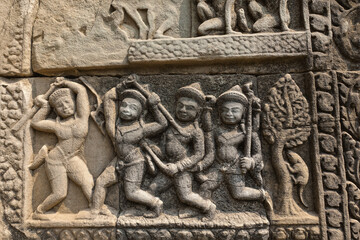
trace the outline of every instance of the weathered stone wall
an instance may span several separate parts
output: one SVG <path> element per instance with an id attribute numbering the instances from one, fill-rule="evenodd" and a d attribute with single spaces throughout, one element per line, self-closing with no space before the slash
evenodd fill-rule
<path id="1" fill-rule="evenodd" d="M 360 137 L 360 2 L 352 0 L 247 0 L 125 0 L 51 0 L 6 0 L 1 3 L 0 18 L 0 239 L 273 239 L 320 239 L 324 240 L 359 239 Z"/>

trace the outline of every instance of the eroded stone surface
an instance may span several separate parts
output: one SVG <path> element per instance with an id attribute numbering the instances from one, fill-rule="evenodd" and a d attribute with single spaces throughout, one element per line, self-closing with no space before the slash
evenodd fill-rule
<path id="1" fill-rule="evenodd" d="M 1 57 L 0 60 L 0 75 L 5 76 L 26 76 L 32 74 L 31 63 L 31 53 L 32 31 L 33 25 L 37 12 L 39 4 L 39 0 L 28 0 L 14 1 L 6 0 L 1 3 L 0 18 L 1 25 L 0 26 L 1 31 L 0 52 Z"/>
<path id="2" fill-rule="evenodd" d="M 344 0 L 280 1 L 194 0 L 113 0 L 47 1 L 23 0 L 3 3 L 0 49 L 0 75 L 13 76 L 31 75 L 30 56 L 37 74 L 56 75 L 52 78 L 40 76 L 27 79 L 0 78 L 0 238 L 11 239 L 294 239 L 358 239 L 360 230 L 359 200 L 360 96 L 358 2 Z M 29 53 L 33 41 L 33 55 Z M 33 38 L 32 27 L 36 18 Z"/>

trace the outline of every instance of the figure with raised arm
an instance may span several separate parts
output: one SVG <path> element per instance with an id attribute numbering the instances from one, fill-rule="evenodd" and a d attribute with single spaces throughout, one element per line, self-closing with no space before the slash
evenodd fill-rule
<path id="1" fill-rule="evenodd" d="M 79 214 L 79 218 L 93 218 L 100 213 L 106 215 L 111 214 L 104 203 L 106 195 L 106 188 L 118 182 L 117 170 L 123 172 L 123 179 L 124 193 L 127 200 L 144 205 L 152 209 L 154 213 L 146 214 L 145 217 L 158 217 L 163 211 L 163 202 L 158 198 L 148 192 L 141 189 L 141 186 L 146 169 L 147 162 L 146 155 L 141 148 L 141 143 L 145 138 L 159 134 L 167 127 L 168 122 L 158 107 L 160 100 L 159 96 L 152 92 L 147 99 L 144 95 L 137 90 L 128 88 L 129 82 L 125 81 L 110 90 L 105 94 L 104 101 L 104 111 L 106 123 L 106 130 L 114 145 L 117 156 L 113 159 L 97 179 L 93 196 L 93 203 L 90 211 Z M 143 119 L 145 114 L 146 108 L 154 115 L 155 122 L 145 123 Z"/>
<path id="2" fill-rule="evenodd" d="M 51 194 L 38 206 L 33 215 L 35 219 L 47 220 L 46 212 L 50 210 L 67 196 L 68 186 L 68 178 L 80 186 L 89 203 L 91 202 L 93 184 L 93 177 L 89 171 L 84 158 L 84 145 L 88 132 L 88 122 L 90 114 L 90 109 L 87 91 L 85 87 L 77 83 L 61 78 L 57 78 L 56 82 L 52 83 L 51 88 L 55 89 L 48 98 L 44 95 L 40 95 L 35 98 L 35 104 L 40 107 L 31 122 L 31 127 L 39 131 L 56 134 L 58 141 L 54 147 L 49 147 L 45 145 L 41 148 L 33 163 L 28 167 L 32 170 L 38 168 L 41 164 L 45 163 L 45 168 L 51 187 Z M 46 119 L 53 108 L 57 115 L 56 119 Z"/>

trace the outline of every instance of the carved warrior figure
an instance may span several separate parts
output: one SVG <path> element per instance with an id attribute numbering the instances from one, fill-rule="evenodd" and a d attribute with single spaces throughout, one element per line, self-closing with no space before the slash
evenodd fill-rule
<path id="1" fill-rule="evenodd" d="M 83 151 L 85 139 L 88 133 L 88 122 L 90 110 L 87 92 L 84 86 L 77 83 L 66 80 L 62 78 L 57 78 L 56 82 L 52 83 L 50 88 L 46 95 L 41 95 L 35 98 L 35 104 L 40 107 L 39 111 L 35 114 L 31 122 L 31 126 L 36 130 L 55 134 L 58 139 L 58 143 L 53 147 L 43 146 L 29 168 L 33 170 L 37 168 L 45 162 L 46 171 L 51 187 L 52 192 L 37 208 L 33 216 L 34 218 L 47 219 L 45 212 L 51 209 L 65 198 L 67 194 L 68 182 L 68 177 L 81 187 L 88 201 L 91 202 L 92 189 L 94 185 L 93 178 L 88 169 L 83 156 Z M 52 106 L 58 117 L 54 120 L 50 119 L 46 119 L 51 110 Z"/>
<path id="2" fill-rule="evenodd" d="M 272 210 L 272 202 L 270 196 L 262 187 L 262 181 L 261 172 L 263 165 L 261 151 L 261 145 L 258 133 L 259 123 L 260 100 L 254 96 L 248 83 L 246 89 L 249 97 L 245 96 L 242 91 L 240 86 L 237 85 L 220 95 L 216 102 L 220 119 L 220 124 L 217 128 L 215 133 L 216 151 L 216 161 L 214 165 L 203 178 L 205 181 L 200 185 L 200 195 L 210 198 L 213 190 L 219 187 L 222 182 L 226 182 L 229 190 L 233 198 L 239 200 L 250 200 L 263 201 L 270 214 Z M 250 188 L 245 186 L 246 172 L 250 172 L 261 187 L 261 189 Z M 249 108 L 246 124 L 244 123 L 245 115 L 247 108 Z"/>
<path id="3" fill-rule="evenodd" d="M 271 144 L 272 162 L 279 184 L 278 196 L 279 200 L 278 205 L 278 214 L 282 216 L 292 216 L 305 217 L 310 215 L 304 212 L 296 202 L 293 196 L 293 190 L 294 184 L 300 184 L 302 189 L 307 182 L 308 174 L 308 169 L 303 159 L 297 154 L 288 150 L 304 143 L 310 134 L 310 122 L 309 107 L 306 99 L 303 95 L 290 74 L 286 74 L 285 76 L 279 79 L 269 91 L 269 95 L 266 103 L 264 107 L 263 130 L 264 138 Z M 287 153 L 287 159 L 284 157 L 283 150 Z M 302 195 L 298 197 L 302 200 Z"/>
<path id="4" fill-rule="evenodd" d="M 203 159 L 205 154 L 204 135 L 203 131 L 199 125 L 199 119 L 201 116 L 201 109 L 205 102 L 205 96 L 202 91 L 199 83 L 195 83 L 188 86 L 183 87 L 178 90 L 176 94 L 176 106 L 175 113 L 177 121 L 182 131 L 181 132 L 172 124 L 165 133 L 165 148 L 167 159 L 169 163 L 165 164 L 158 164 L 159 168 L 168 176 L 171 177 L 180 201 L 185 204 L 196 208 L 205 213 L 205 219 L 211 219 L 215 216 L 216 205 L 209 200 L 205 199 L 193 191 L 192 186 L 192 172 L 194 167 Z M 154 192 L 163 192 L 171 186 L 170 182 L 165 180 L 166 178 L 163 174 L 158 174 L 149 187 Z M 190 217 L 186 214 L 179 214 L 180 217 Z"/>
<path id="5" fill-rule="evenodd" d="M 280 25 L 280 27 L 284 32 L 289 30 L 290 17 L 287 5 L 287 0 L 279 0 L 278 7 L 279 14 L 271 14 L 267 8 L 256 0 L 247 0 L 247 9 L 254 22 L 252 25 L 252 29 L 249 29 L 249 25 L 245 13 L 245 9 L 240 7 L 235 12 L 235 0 L 197 0 L 197 12 L 201 23 L 198 29 L 199 35 L 208 35 L 215 31 L 223 31 L 227 34 L 237 34 L 241 33 L 233 30 L 237 26 L 241 32 L 259 32 L 272 31 L 272 29 Z"/>
<path id="6" fill-rule="evenodd" d="M 149 161 L 148 156 L 142 151 L 141 146 L 146 137 L 152 136 L 158 134 L 167 127 L 167 120 L 159 109 L 160 98 L 155 93 L 149 94 L 148 99 L 136 89 L 128 89 L 129 81 L 124 81 L 115 88 L 113 88 L 105 94 L 104 105 L 104 110 L 106 121 L 106 129 L 115 147 L 117 155 L 109 164 L 97 179 L 93 196 L 93 203 L 90 213 L 83 212 L 79 214 L 79 218 L 95 217 L 99 212 L 103 214 L 111 214 L 104 204 L 106 193 L 106 188 L 118 182 L 119 181 L 116 170 L 123 170 L 123 176 L 124 193 L 127 200 L 148 206 L 154 210 L 155 213 L 145 214 L 145 217 L 155 217 L 160 215 L 163 210 L 163 203 L 160 199 L 141 189 L 141 186 L 145 172 L 146 166 Z M 145 123 L 143 119 L 147 106 L 155 118 L 155 122 Z M 116 111 L 118 101 L 118 114 Z"/>

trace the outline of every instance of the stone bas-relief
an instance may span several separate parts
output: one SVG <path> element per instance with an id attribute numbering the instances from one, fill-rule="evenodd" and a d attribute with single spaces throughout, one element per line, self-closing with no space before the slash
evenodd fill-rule
<path id="1" fill-rule="evenodd" d="M 75 70 L 95 70 L 99 74 L 103 73 L 95 69 L 125 67 L 115 70 L 122 74 L 129 74 L 142 71 L 149 73 L 152 69 L 141 69 L 133 68 L 134 47 L 150 59 L 142 59 L 142 63 L 158 65 L 162 61 L 171 63 L 175 69 L 183 64 L 182 60 L 191 58 L 197 61 L 214 61 L 213 55 L 220 55 L 212 47 L 204 46 L 203 41 L 209 42 L 210 46 L 216 45 L 226 51 L 226 55 L 233 55 L 233 59 L 242 59 L 251 57 L 244 52 L 249 51 L 250 55 L 259 56 L 274 52 L 279 54 L 269 54 L 274 57 L 282 57 L 282 54 L 297 58 L 301 52 L 304 57 L 310 49 L 308 42 L 310 35 L 306 33 L 305 16 L 301 14 L 306 6 L 305 1 L 286 0 L 270 1 L 255 0 L 251 1 L 218 0 L 214 1 L 172 0 L 155 0 L 143 2 L 138 0 L 123 1 L 117 0 L 108 0 L 100 3 L 96 0 L 72 2 L 52 1 L 44 0 L 40 6 L 34 26 L 32 65 L 36 72 L 44 74 L 52 74 L 56 75 Z M 280 46 L 293 46 L 282 52 Z M 235 37 L 235 43 L 241 41 L 240 46 L 233 45 Z M 283 43 L 290 39 L 290 44 Z M 168 55 L 176 55 L 169 59 Z M 222 43 L 229 46 L 221 47 Z M 300 39 L 298 34 L 304 35 Z M 256 46 L 262 46 L 259 50 Z"/>
<path id="2" fill-rule="evenodd" d="M 168 75 L 161 77 L 131 75 L 120 78 L 84 77 L 73 79 L 59 77 L 47 80 L 45 85 L 41 79 L 33 82 L 33 106 L 27 105 L 25 114 L 17 116 L 17 121 L 9 122 L 10 132 L 24 138 L 22 171 L 20 206 L 24 206 L 18 218 L 26 224 L 16 225 L 27 237 L 45 239 L 51 237 L 57 239 L 73 238 L 116 239 L 198 238 L 223 239 L 241 238 L 250 239 L 282 239 L 281 236 L 293 236 L 294 240 L 305 236 L 309 239 L 316 239 L 320 235 L 317 202 L 309 196 L 316 188 L 309 174 L 314 163 L 296 147 L 306 144 L 310 128 L 308 103 L 304 95 L 308 93 L 304 87 L 308 74 L 267 75 L 265 79 L 240 74 L 219 76 L 199 75 L 191 78 L 185 75 Z M 286 182 L 282 182 L 276 160 L 285 143 L 277 144 L 281 129 L 276 126 L 279 135 L 274 142 L 267 143 L 269 137 L 261 132 L 274 126 L 276 118 L 283 122 L 284 131 L 290 120 L 296 125 L 303 142 L 293 146 L 286 143 L 287 156 L 280 160 L 284 166 Z M 273 106 L 293 114 L 285 122 L 279 114 L 271 117 L 277 111 Z M 264 124 L 263 119 L 270 114 L 271 121 Z M 265 82 L 266 78 L 270 83 L 260 86 L 259 81 Z M 97 148 L 98 155 L 93 155 L 92 148 Z M 281 190 L 285 188 L 290 189 L 290 194 Z"/>
<path id="3" fill-rule="evenodd" d="M 197 14 L 201 21 L 198 31 L 198 35 L 207 35 L 213 31 L 222 31 L 226 34 L 234 34 L 242 32 L 259 32 L 272 31 L 275 26 L 280 26 L 283 31 L 289 31 L 290 15 L 287 6 L 287 0 L 282 0 L 278 1 L 278 6 L 276 7 L 277 13 L 273 14 L 270 13 L 272 9 L 266 9 L 269 7 L 275 8 L 268 3 L 266 7 L 262 4 L 255 0 L 246 1 L 247 6 L 244 8 L 240 7 L 236 7 L 235 0 L 230 0 L 210 1 L 200 0 L 197 4 Z M 248 24 L 248 20 L 245 14 L 245 9 L 248 13 L 254 20 L 251 29 Z M 239 32 L 233 30 L 235 27 L 239 28 Z"/>
<path id="4" fill-rule="evenodd" d="M 359 2 L 354 0 L 243 0 L 103 0 L 40 0 L 5 1 L 1 5 L 0 75 L 12 77 L 0 79 L 0 239 L 285 239 L 320 239 L 324 240 L 359 239 L 360 224 L 359 205 L 359 113 Z"/>
<path id="5" fill-rule="evenodd" d="M 54 146 L 44 145 L 37 154 L 28 169 L 36 170 L 40 165 L 45 164 L 46 171 L 51 188 L 51 193 L 36 209 L 33 215 L 33 219 L 49 219 L 45 214 L 67 196 L 68 179 L 70 179 L 80 186 L 89 202 L 91 201 L 92 189 L 94 185 L 92 176 L 87 168 L 83 154 L 84 142 L 88 132 L 88 123 L 90 112 L 88 97 L 85 87 L 72 82 L 59 78 L 51 85 L 49 90 L 43 95 L 36 97 L 34 101 L 36 106 L 40 107 L 31 120 L 31 127 L 37 130 L 55 134 L 58 139 L 58 143 Z M 51 110 L 52 106 L 57 115 L 56 119 L 45 119 Z"/>

